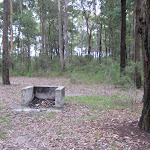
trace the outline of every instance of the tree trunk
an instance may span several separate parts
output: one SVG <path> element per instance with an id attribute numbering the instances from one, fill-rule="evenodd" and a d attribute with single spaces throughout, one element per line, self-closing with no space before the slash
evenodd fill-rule
<path id="1" fill-rule="evenodd" d="M 135 34 L 135 63 L 137 63 L 135 69 L 135 81 L 137 89 L 140 89 L 141 87 L 141 75 L 139 69 L 138 63 L 140 63 L 140 38 L 139 33 L 140 35 L 139 31 L 140 27 L 139 29 L 139 18 L 138 20 L 139 12 L 139 0 L 137 1 L 136 14 L 136 19 Z"/>
<path id="2" fill-rule="evenodd" d="M 42 0 L 42 9 L 41 7 L 42 11 L 41 9 L 42 13 L 42 17 L 41 15 L 42 19 L 41 17 L 42 25 L 42 50 L 44 54 L 46 49 L 47 49 L 47 45 L 46 32 L 46 12 L 44 6 L 45 8 L 45 4 L 43 3 L 46 3 Z"/>
<path id="3" fill-rule="evenodd" d="M 144 48 L 146 52 L 147 61 L 145 63 L 149 66 L 150 66 L 150 1 L 148 0 L 144 0 L 140 1 L 140 3 L 141 7 L 142 5 L 141 12 L 142 13 L 144 17 L 142 18 L 142 22 L 144 22 L 146 23 L 142 24 L 143 25 L 144 41 Z M 145 131 L 150 132 L 150 67 L 149 67 L 148 67 L 146 72 L 147 76 L 147 79 L 146 88 L 144 88 L 144 101 L 142 113 L 139 123 L 140 130 L 141 129 Z"/>
<path id="4" fill-rule="evenodd" d="M 91 33 L 88 33 L 88 55 L 90 55 L 91 51 Z"/>
<path id="5" fill-rule="evenodd" d="M 69 63 L 69 52 L 68 39 L 68 0 L 65 0 L 65 45 L 66 55 L 65 62 L 68 63 Z"/>
<path id="6" fill-rule="evenodd" d="M 24 37 L 20 38 L 20 43 L 21 55 L 21 59 L 22 67 L 24 67 L 24 47 L 23 38 Z M 22 4 L 23 6 L 23 4 L 22 0 L 20 0 L 20 4 L 19 2 L 20 6 L 21 15 L 22 15 L 23 9 Z M 20 33 L 21 31 L 21 24 L 20 22 L 19 31 Z"/>
<path id="7" fill-rule="evenodd" d="M 81 32 L 81 41 L 80 39 L 81 43 L 81 57 L 83 54 L 83 29 Z"/>
<path id="8" fill-rule="evenodd" d="M 120 58 L 120 72 L 121 74 L 124 70 L 126 66 L 126 0 L 121 0 L 121 16 L 122 14 L 121 23 L 121 43 Z"/>
<path id="9" fill-rule="evenodd" d="M 59 31 L 59 50 L 60 54 L 61 68 L 63 72 L 65 68 L 64 62 L 64 58 L 63 47 L 62 31 L 62 27 L 61 18 L 61 0 L 58 0 L 58 17 Z"/>
<path id="10" fill-rule="evenodd" d="M 8 45 L 8 23 L 9 7 L 9 2 L 8 0 L 4 0 L 4 4 L 3 15 L 3 70 L 2 74 L 3 82 L 4 85 L 8 85 L 10 84 L 9 77 L 9 60 Z"/>
<path id="11" fill-rule="evenodd" d="M 23 41 L 22 39 L 20 43 L 21 51 L 21 56 L 22 58 L 21 57 L 22 67 L 24 67 L 24 46 Z"/>
<path id="12" fill-rule="evenodd" d="M 143 64 L 144 78 L 144 89 L 148 89 L 147 88 L 147 79 L 148 71 L 148 67 L 147 60 L 146 53 L 144 45 L 145 41 L 144 40 L 144 36 L 143 31 L 141 35 L 142 43 L 142 52 Z M 144 99 L 145 93 L 143 96 L 143 101 Z M 146 90 L 144 90 L 144 91 L 145 91 Z"/>
<path id="13" fill-rule="evenodd" d="M 106 58 L 108 56 L 108 52 L 106 42 L 107 36 L 106 27 L 104 25 L 105 33 L 105 44 L 106 54 Z"/>
<path id="14" fill-rule="evenodd" d="M 12 26 L 13 20 L 13 4 L 12 0 L 10 0 L 10 30 L 11 36 L 10 34 L 11 42 L 11 63 L 12 71 L 14 67 L 13 56 L 13 30 Z"/>
<path id="15" fill-rule="evenodd" d="M 86 22 L 87 33 L 88 39 L 87 38 L 88 48 L 88 55 L 90 55 L 91 51 L 91 38 L 92 32 L 94 25 L 94 24 L 91 26 L 90 27 L 89 20 L 89 14 L 87 14 L 87 12 L 84 7 L 83 2 L 83 0 L 81 0 L 81 3 L 83 10 Z"/>
<path id="16" fill-rule="evenodd" d="M 30 35 L 28 33 L 27 37 L 27 41 L 28 39 L 27 43 L 28 45 L 27 44 L 28 48 L 28 72 L 30 70 L 31 64 L 30 49 Z"/>
<path id="17" fill-rule="evenodd" d="M 100 59 L 102 59 L 102 22 L 100 26 L 101 26 L 100 28 L 99 39 L 99 44 L 98 42 L 99 46 L 99 62 L 100 64 L 102 60 Z"/>

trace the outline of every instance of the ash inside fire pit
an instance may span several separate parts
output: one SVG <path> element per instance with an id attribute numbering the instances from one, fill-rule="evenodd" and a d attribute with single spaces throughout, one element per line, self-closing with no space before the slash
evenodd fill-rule
<path id="1" fill-rule="evenodd" d="M 44 107 L 49 108 L 56 106 L 55 105 L 55 100 L 51 99 L 43 99 L 35 97 L 31 102 L 30 101 L 29 107 L 34 108 L 38 108 L 36 109 L 41 108 L 46 108 Z"/>

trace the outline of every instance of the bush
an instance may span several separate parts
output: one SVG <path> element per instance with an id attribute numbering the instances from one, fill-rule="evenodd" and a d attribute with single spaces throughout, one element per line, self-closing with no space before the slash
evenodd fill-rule
<path id="1" fill-rule="evenodd" d="M 119 59 L 114 60 L 111 58 L 103 58 L 101 63 L 99 63 L 99 60 L 92 57 L 89 59 L 88 57 L 74 56 L 72 57 L 72 61 L 67 65 L 67 69 L 63 72 L 61 70 L 61 66 L 60 62 L 59 57 L 55 56 L 52 61 L 49 57 L 45 57 L 43 61 L 42 59 L 38 57 L 32 58 L 31 62 L 31 66 L 28 71 L 27 63 L 22 67 L 21 63 L 18 61 L 15 62 L 14 70 L 10 70 L 10 74 L 14 76 L 35 76 L 54 77 L 58 77 L 63 76 L 69 78 L 72 83 L 76 84 L 80 84 L 84 83 L 89 84 L 93 84 L 103 83 L 114 84 L 115 86 L 128 87 L 134 87 L 134 82 L 135 66 L 138 65 L 142 71 L 142 65 L 138 64 L 133 63 L 135 62 L 130 61 L 127 65 L 124 73 L 125 75 L 120 77 L 120 66 Z M 143 80 L 143 75 L 142 77 L 142 82 Z"/>

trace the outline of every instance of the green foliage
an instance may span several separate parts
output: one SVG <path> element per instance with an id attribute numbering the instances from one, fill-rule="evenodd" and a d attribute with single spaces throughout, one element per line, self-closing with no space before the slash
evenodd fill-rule
<path id="1" fill-rule="evenodd" d="M 109 97 L 105 96 L 73 96 L 75 97 L 71 96 L 70 96 L 66 98 L 66 101 L 71 101 L 75 103 L 82 104 L 86 105 L 93 110 L 98 110 L 107 109 L 105 110 L 114 109 L 122 109 L 131 108 L 133 105 L 131 100 L 129 96 L 124 96 L 126 95 L 119 96 L 116 94 L 114 94 Z"/>
<path id="2" fill-rule="evenodd" d="M 101 64 L 100 64 L 98 60 L 92 58 L 90 61 L 87 57 L 75 56 L 73 57 L 71 62 L 67 65 L 67 70 L 63 73 L 60 69 L 60 62 L 58 57 L 54 57 L 52 60 L 48 57 L 45 56 L 43 60 L 41 58 L 37 57 L 32 58 L 31 63 L 32 61 L 31 66 L 28 71 L 27 63 L 23 66 L 18 62 L 16 61 L 14 68 L 14 70 L 10 70 L 10 75 L 15 76 L 26 76 L 30 77 L 32 76 L 37 77 L 41 76 L 46 77 L 58 77 L 63 76 L 69 78 L 70 78 L 71 83 L 76 84 L 84 84 L 82 83 L 91 84 L 98 84 L 103 83 L 110 84 L 110 83 L 116 86 L 127 88 L 131 87 L 134 88 L 135 86 L 134 81 L 135 77 L 135 68 L 137 65 L 140 69 L 142 75 L 142 64 L 138 63 L 135 64 L 133 61 L 128 62 L 123 76 L 120 76 L 120 63 L 118 59 L 114 60 L 110 58 L 103 58 Z M 143 74 L 142 76 L 142 82 L 143 80 Z"/>
<path id="3" fill-rule="evenodd" d="M 136 64 L 132 62 L 132 61 L 128 63 L 125 70 L 125 74 L 124 76 L 120 76 L 120 65 L 119 60 L 114 61 L 113 59 L 108 58 L 104 58 L 101 64 L 98 63 L 98 60 L 92 59 L 94 60 L 90 61 L 83 57 L 75 57 L 70 65 L 66 74 L 67 74 L 67 77 L 70 77 L 70 81 L 75 84 L 79 84 L 86 83 L 86 84 L 108 83 L 114 84 L 116 86 L 126 87 L 126 88 L 130 87 L 134 87 L 134 78 L 135 68 Z M 142 68 L 141 65 L 140 67 Z"/>

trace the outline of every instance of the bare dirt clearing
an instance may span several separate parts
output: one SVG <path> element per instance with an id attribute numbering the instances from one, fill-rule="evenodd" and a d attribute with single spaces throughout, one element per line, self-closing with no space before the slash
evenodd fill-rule
<path id="1" fill-rule="evenodd" d="M 137 126 L 140 115 L 140 110 L 142 109 L 142 105 L 141 100 L 143 95 L 142 91 L 130 89 L 126 91 L 122 91 L 118 89 L 108 85 L 75 85 L 71 84 L 69 79 L 57 78 L 32 78 L 22 77 L 16 78 L 12 77 L 10 80 L 12 85 L 6 86 L 0 84 L 0 130 L 0 150 L 21 150 L 19 149 L 28 150 L 55 150 L 62 149 L 67 150 L 73 149 L 78 150 L 87 149 L 91 150 L 112 149 L 150 149 L 150 134 L 146 133 L 140 131 Z M 128 108 L 124 110 L 109 110 L 93 111 L 88 107 L 84 105 L 80 105 L 75 103 L 71 101 L 67 102 L 65 106 L 61 112 L 55 113 L 44 113 L 46 112 L 34 113 L 16 112 L 12 109 L 19 107 L 20 103 L 21 95 L 21 88 L 30 85 L 58 85 L 66 87 L 66 95 L 70 95 L 74 96 L 79 95 L 99 95 L 110 96 L 114 94 L 121 95 L 129 95 L 133 104 L 132 110 Z"/>

